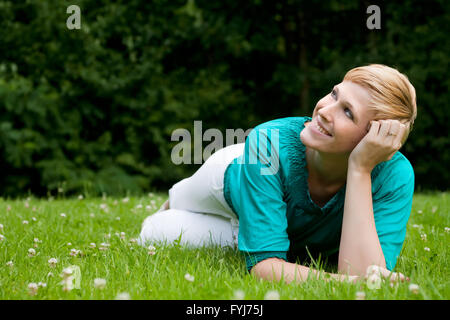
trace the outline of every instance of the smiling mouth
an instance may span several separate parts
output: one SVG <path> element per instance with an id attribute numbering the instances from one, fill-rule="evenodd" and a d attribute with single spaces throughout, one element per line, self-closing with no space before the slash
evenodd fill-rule
<path id="1" fill-rule="evenodd" d="M 326 129 L 322 127 L 318 121 L 316 121 L 315 127 L 316 127 L 318 131 L 325 135 L 330 136 L 332 136 Z"/>

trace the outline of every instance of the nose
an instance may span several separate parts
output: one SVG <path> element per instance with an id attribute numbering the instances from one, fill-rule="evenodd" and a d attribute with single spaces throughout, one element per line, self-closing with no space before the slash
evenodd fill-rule
<path id="1" fill-rule="evenodd" d="M 320 115 L 321 120 L 328 122 L 331 122 L 332 116 L 332 107 L 330 104 L 329 106 L 325 106 L 319 109 L 318 112 L 319 117 Z"/>

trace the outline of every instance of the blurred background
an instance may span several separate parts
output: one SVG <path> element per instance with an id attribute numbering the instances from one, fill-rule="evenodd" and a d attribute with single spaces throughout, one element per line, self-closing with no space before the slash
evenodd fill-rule
<path id="1" fill-rule="evenodd" d="M 178 142 L 171 142 L 171 133 L 178 128 L 185 128 L 193 133 L 194 120 L 202 120 L 203 131 L 217 127 L 225 134 L 226 129 L 251 128 L 263 122 L 282 117 L 311 115 L 317 101 L 331 90 L 350 68 L 371 63 L 386 64 L 407 75 L 417 91 L 418 115 L 414 129 L 402 151 L 413 165 L 416 175 L 416 191 L 449 189 L 450 137 L 449 44 L 450 0 L 368 1 L 346 0 L 339 1 L 187 0 L 138 0 L 106 1 L 94 0 L 48 1 L 44 0 L 0 1 L 0 197 L 14 197 L 26 195 L 47 196 L 63 192 L 67 195 L 85 194 L 118 196 L 153 191 L 166 191 L 171 185 L 193 173 L 200 166 L 192 164 L 174 165 L 171 160 L 171 150 Z M 69 15 L 66 10 L 72 4 L 81 8 L 81 30 L 68 30 L 66 23 Z M 377 4 L 381 12 L 381 29 L 369 30 L 366 25 L 368 17 L 367 6 Z"/>

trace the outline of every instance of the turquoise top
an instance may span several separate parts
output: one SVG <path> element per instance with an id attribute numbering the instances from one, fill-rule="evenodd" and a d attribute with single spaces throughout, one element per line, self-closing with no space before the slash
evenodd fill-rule
<path id="1" fill-rule="evenodd" d="M 267 258 L 276 257 L 292 262 L 298 257 L 308 257 L 308 253 L 313 256 L 320 254 L 325 257 L 338 252 L 342 225 L 345 190 L 345 185 L 321 208 L 311 200 L 308 187 L 308 173 L 306 168 L 305 147 L 300 139 L 300 132 L 304 127 L 304 123 L 310 121 L 310 117 L 288 117 L 270 121 L 256 126 L 247 137 L 243 155 L 236 158 L 228 165 L 224 175 L 224 197 L 239 219 L 239 231 L 238 244 L 239 250 L 245 253 L 248 271 L 257 263 Z M 386 262 L 386 266 L 390 271 L 394 268 L 405 238 L 407 224 L 411 211 L 414 186 L 414 173 L 411 164 L 400 152 L 396 152 L 392 159 L 378 164 L 371 173 L 373 207 L 376 229 Z"/>

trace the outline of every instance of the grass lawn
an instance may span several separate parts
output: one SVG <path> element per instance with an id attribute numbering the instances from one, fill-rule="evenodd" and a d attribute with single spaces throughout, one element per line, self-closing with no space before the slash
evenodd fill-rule
<path id="1" fill-rule="evenodd" d="M 396 270 L 410 277 L 411 281 L 391 287 L 388 282 L 382 283 L 380 289 L 369 289 L 364 281 L 354 284 L 310 279 L 300 285 L 296 284 L 273 283 L 256 279 L 246 272 L 244 259 L 237 250 L 216 248 L 188 249 L 178 246 L 157 247 L 150 255 L 148 249 L 138 245 L 135 241 L 139 234 L 141 224 L 145 217 L 156 211 L 166 198 L 166 194 L 151 194 L 140 197 L 120 198 L 108 198 L 37 199 L 32 197 L 26 199 L 12 200 L 0 199 L 0 300 L 49 299 L 168 299 L 262 299 L 270 297 L 284 299 L 355 299 L 358 292 L 364 292 L 366 299 L 450 299 L 450 249 L 449 193 L 415 194 L 405 242 Z M 78 266 L 81 273 L 79 289 L 61 285 L 63 270 L 72 265 Z M 419 285 L 418 292 L 413 292 L 408 288 L 411 283 Z M 53 257 L 58 261 L 52 266 L 49 262 Z M 325 271 L 332 271 L 329 266 L 323 266 Z"/>

